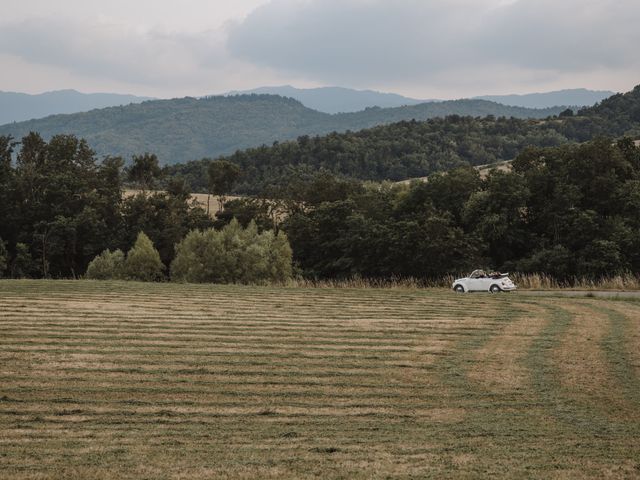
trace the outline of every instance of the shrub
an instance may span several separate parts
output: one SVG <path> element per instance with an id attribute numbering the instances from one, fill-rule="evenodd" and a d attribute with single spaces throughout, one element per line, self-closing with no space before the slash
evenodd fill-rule
<path id="1" fill-rule="evenodd" d="M 87 279 L 100 280 L 109 280 L 124 279 L 124 268 L 125 258 L 124 253 L 120 250 L 116 250 L 113 252 L 106 250 L 94 258 L 88 266 L 85 276 Z"/>
<path id="2" fill-rule="evenodd" d="M 212 230 L 201 231 L 193 229 L 176 247 L 176 256 L 171 265 L 171 276 L 172 280 L 196 283 L 213 282 L 222 282 L 229 278 L 230 261 L 222 244 L 222 237 L 219 232 Z"/>
<path id="3" fill-rule="evenodd" d="M 126 279 L 150 282 L 155 281 L 162 280 L 165 267 L 160 258 L 159 252 L 154 247 L 153 243 L 144 232 L 140 232 L 134 246 L 128 253 L 124 265 L 124 274 Z"/>
<path id="4" fill-rule="evenodd" d="M 282 283 L 291 278 L 293 274 L 292 263 L 292 249 L 285 233 L 281 231 L 276 236 L 271 232 L 267 232 L 271 237 L 271 247 L 268 253 L 269 257 L 268 266 L 269 272 L 268 276 L 273 281 Z"/>
<path id="5" fill-rule="evenodd" d="M 239 283 L 250 284 L 274 282 L 284 282 L 292 277 L 292 250 L 284 233 L 275 234 L 271 231 L 259 232 L 254 222 L 250 223 L 245 230 L 235 219 L 220 231 L 211 229 L 205 231 L 193 230 L 176 246 L 176 257 L 171 266 L 171 280 L 194 283 Z"/>

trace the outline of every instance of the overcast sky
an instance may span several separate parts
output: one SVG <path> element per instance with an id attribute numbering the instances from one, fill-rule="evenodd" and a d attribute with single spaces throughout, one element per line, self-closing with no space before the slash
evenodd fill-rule
<path id="1" fill-rule="evenodd" d="M 85 92 L 116 92 L 163 97 L 196 96 L 270 85 L 290 84 L 300 87 L 331 85 L 395 92 L 419 98 L 456 98 L 485 94 L 518 93 L 580 87 L 625 91 L 640 83 L 640 0 L 183 0 L 179 1 L 151 0 L 0 0 L 0 90 L 35 93 L 69 87 Z"/>

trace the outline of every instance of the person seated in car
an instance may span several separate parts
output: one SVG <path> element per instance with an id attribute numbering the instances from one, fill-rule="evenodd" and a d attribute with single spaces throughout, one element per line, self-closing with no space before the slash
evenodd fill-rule
<path id="1" fill-rule="evenodd" d="M 482 270 L 476 270 L 471 274 L 470 278 L 474 279 L 478 279 L 487 278 L 486 273 Z"/>

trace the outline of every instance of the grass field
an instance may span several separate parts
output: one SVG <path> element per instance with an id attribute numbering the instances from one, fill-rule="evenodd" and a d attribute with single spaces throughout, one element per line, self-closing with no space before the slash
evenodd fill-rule
<path id="1" fill-rule="evenodd" d="M 199 206 L 205 210 L 209 209 L 210 216 L 214 218 L 216 213 L 222 208 L 218 196 L 212 195 L 208 195 L 204 193 L 192 193 L 190 199 L 191 201 L 195 200 Z M 128 189 L 123 191 L 124 198 L 132 197 L 142 192 L 139 190 Z M 227 196 L 226 201 L 244 198 L 237 196 Z"/>
<path id="2" fill-rule="evenodd" d="M 458 295 L 436 290 L 316 289 L 89 282 L 1 281 L 0 286 L 0 477 L 4 479 L 223 478 L 472 478 L 494 476 L 516 478 L 640 478 L 640 303 L 582 298 L 531 297 L 520 295 Z"/>

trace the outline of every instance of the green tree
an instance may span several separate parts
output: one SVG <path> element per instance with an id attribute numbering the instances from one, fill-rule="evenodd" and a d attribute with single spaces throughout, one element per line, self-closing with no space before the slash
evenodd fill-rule
<path id="1" fill-rule="evenodd" d="M 126 198 L 122 201 L 121 216 L 123 232 L 120 243 L 116 245 L 123 249 L 135 242 L 137 232 L 143 231 L 149 236 L 160 253 L 163 263 L 169 266 L 175 255 L 175 245 L 183 239 L 188 232 L 194 229 L 203 229 L 210 228 L 214 222 L 199 205 L 189 202 L 189 198 L 181 190 L 169 192 L 156 192 L 146 195 L 140 194 Z"/>
<path id="2" fill-rule="evenodd" d="M 226 196 L 231 192 L 234 186 L 240 177 L 241 171 L 237 165 L 227 161 L 219 160 L 210 163 L 208 170 L 208 195 L 212 194 L 218 196 L 219 200 L 219 211 L 221 211 L 225 201 Z M 209 213 L 209 200 L 208 198 L 207 213 Z"/>
<path id="3" fill-rule="evenodd" d="M 8 265 L 8 251 L 6 247 L 6 243 L 0 238 L 0 278 L 2 278 L 3 277 Z"/>
<path id="4" fill-rule="evenodd" d="M 125 262 L 124 268 L 126 279 L 149 282 L 162 280 L 165 267 L 160 258 L 159 252 L 154 247 L 153 243 L 144 232 L 140 232 L 133 248 L 128 253 Z"/>
<path id="5" fill-rule="evenodd" d="M 16 144 L 10 136 L 0 136 L 0 236 L 6 240 L 15 240 L 18 234 L 18 230 L 20 223 L 16 217 L 18 213 L 18 204 L 20 200 L 16 190 L 15 173 L 12 167 L 12 160 L 14 148 Z"/>
<path id="6" fill-rule="evenodd" d="M 265 232 L 269 236 L 268 241 L 267 277 L 271 282 L 283 283 L 290 279 L 293 275 L 292 261 L 293 253 L 287 237 L 285 233 L 281 231 L 276 234 L 272 232 Z"/>
<path id="7" fill-rule="evenodd" d="M 551 248 L 537 250 L 531 257 L 520 260 L 516 265 L 518 270 L 525 273 L 536 273 L 549 275 L 558 280 L 563 281 L 569 280 L 577 275 L 576 264 L 576 256 L 567 248 L 561 245 L 555 245 Z"/>
<path id="8" fill-rule="evenodd" d="M 171 278 L 175 281 L 195 283 L 233 283 L 256 284 L 272 282 L 283 282 L 292 277 L 292 252 L 287 239 L 282 233 L 276 235 L 271 231 L 260 232 L 252 221 L 245 229 L 234 219 L 221 230 L 192 231 L 176 246 L 176 257 L 171 265 Z"/>
<path id="9" fill-rule="evenodd" d="M 232 280 L 233 261 L 228 255 L 224 246 L 221 232 L 211 229 L 205 231 L 195 230 L 188 233 L 186 237 L 176 246 L 176 255 L 171 265 L 171 277 L 172 281 L 195 283 L 225 283 Z"/>
<path id="10" fill-rule="evenodd" d="M 121 217 L 119 213 L 120 192 L 119 173 L 119 163 L 108 160 L 98 166 L 93 152 L 84 141 L 70 135 L 56 135 L 47 143 L 38 134 L 30 134 L 24 138 L 13 169 L 11 190 L 12 212 L 0 221 L 0 225 L 10 225 L 11 234 L 1 233 L 11 246 L 17 243 L 26 243 L 38 264 L 38 269 L 32 275 L 48 277 L 76 277 L 85 270 L 88 263 L 95 255 L 114 243 L 120 232 Z"/>
<path id="11" fill-rule="evenodd" d="M 109 251 L 111 250 L 106 250 L 91 261 L 86 271 L 85 278 L 96 280 L 114 280 L 123 279 L 125 276 L 125 255 L 121 250 Z"/>
<path id="12" fill-rule="evenodd" d="M 11 278 L 31 278 L 37 271 L 37 266 L 27 245 L 23 243 L 17 243 L 16 248 L 16 252 L 11 265 Z"/>
<path id="13" fill-rule="evenodd" d="M 245 229 L 251 221 L 255 222 L 259 230 L 263 231 L 276 228 L 274 219 L 271 215 L 271 204 L 270 200 L 251 198 L 248 197 L 230 200 L 226 202 L 222 211 L 217 213 L 215 226 L 220 229 L 231 222 L 235 218 Z"/>
<path id="14" fill-rule="evenodd" d="M 582 276 L 595 279 L 610 277 L 628 271 L 629 265 L 621 255 L 620 246 L 615 242 L 607 240 L 595 240 L 586 246 L 583 251 L 579 263 L 579 269 L 578 273 Z"/>
<path id="15" fill-rule="evenodd" d="M 133 156 L 131 165 L 127 168 L 127 177 L 129 181 L 137 185 L 145 194 L 147 190 L 153 189 L 157 181 L 162 175 L 162 169 L 160 168 L 157 156 L 153 154 L 145 153 L 146 154 Z"/>
<path id="16" fill-rule="evenodd" d="M 474 239 L 475 244 L 484 246 L 484 254 L 490 258 L 495 268 L 502 268 L 510 259 L 519 258 L 527 254 L 531 245 L 530 236 L 527 226 L 526 206 L 530 197 L 530 193 L 524 178 L 517 174 L 503 172 L 493 170 L 483 185 L 483 189 L 471 195 L 462 213 L 463 223 Z"/>

